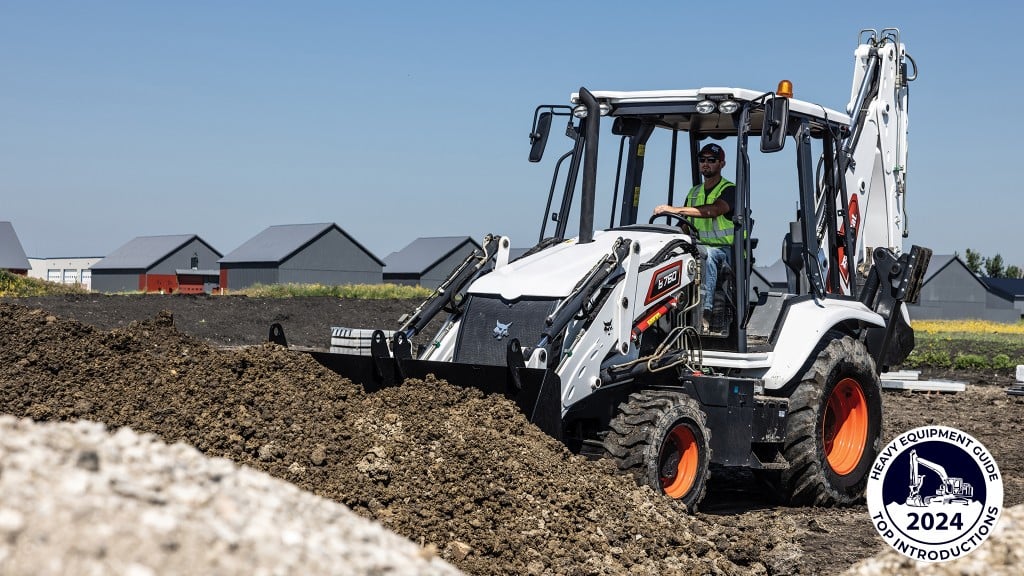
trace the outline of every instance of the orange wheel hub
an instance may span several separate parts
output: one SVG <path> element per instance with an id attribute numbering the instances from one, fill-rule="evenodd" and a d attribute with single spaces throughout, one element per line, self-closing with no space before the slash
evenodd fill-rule
<path id="1" fill-rule="evenodd" d="M 662 472 L 661 481 L 664 493 L 671 498 L 683 498 L 690 490 L 696 481 L 700 460 L 699 445 L 693 432 L 688 426 L 678 425 L 668 435 L 662 448 L 659 458 Z"/>
<path id="2" fill-rule="evenodd" d="M 863 391 L 859 383 L 854 378 L 845 378 L 836 385 L 828 399 L 823 422 L 823 442 L 828 463 L 835 473 L 842 476 L 850 473 L 858 466 L 867 444 L 869 426 L 868 405 Z"/>

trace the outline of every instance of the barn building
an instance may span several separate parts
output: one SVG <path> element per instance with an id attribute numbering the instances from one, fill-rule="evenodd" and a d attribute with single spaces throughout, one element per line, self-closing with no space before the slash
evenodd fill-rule
<path id="1" fill-rule="evenodd" d="M 11 222 L 0 222 L 0 270 L 5 270 L 17 275 L 26 276 L 31 267 L 23 248 Z"/>
<path id="2" fill-rule="evenodd" d="M 91 281 L 93 291 L 109 293 L 140 291 L 145 292 L 172 293 L 180 291 L 179 271 L 211 268 L 222 255 L 197 235 L 139 236 L 117 249 L 91 267 L 92 273 Z"/>
<path id="3" fill-rule="evenodd" d="M 219 260 L 221 287 L 227 290 L 240 290 L 256 284 L 320 284 L 331 285 L 354 284 L 380 284 L 383 280 L 383 262 L 334 223 L 270 226 Z"/>
<path id="4" fill-rule="evenodd" d="M 480 245 L 468 236 L 459 236 L 455 237 L 422 237 L 415 240 L 400 250 L 391 254 L 384 259 L 385 267 L 383 277 L 385 282 L 406 285 L 418 285 L 428 288 L 437 288 L 458 265 L 473 251 L 480 248 Z"/>
<path id="5" fill-rule="evenodd" d="M 1015 308 L 1019 314 L 1020 319 L 1024 319 L 1024 279 L 1018 278 L 990 278 L 986 277 L 981 279 L 991 291 L 1002 296 L 1013 303 Z"/>
<path id="6" fill-rule="evenodd" d="M 1014 306 L 1013 298 L 989 289 L 982 278 L 975 275 L 957 255 L 932 255 L 920 293 L 919 303 L 907 305 L 911 319 L 978 319 L 1011 323 L 1019 320 L 1021 314 Z"/>

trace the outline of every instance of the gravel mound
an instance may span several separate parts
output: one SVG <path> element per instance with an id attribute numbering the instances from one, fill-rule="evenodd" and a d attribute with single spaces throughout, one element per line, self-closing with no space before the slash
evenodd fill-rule
<path id="1" fill-rule="evenodd" d="M 291 484 L 221 458 L 208 458 L 185 444 L 166 445 L 151 434 L 139 434 L 125 427 L 110 435 L 102 424 L 85 421 L 70 423 L 40 423 L 0 415 L 0 573 L 42 575 L 85 574 L 217 574 L 228 575 L 287 574 L 337 574 L 452 575 L 462 573 L 444 561 L 339 504 L 307 493 Z"/>
<path id="2" fill-rule="evenodd" d="M 963 557 L 947 562 L 937 563 L 917 562 L 891 549 L 860 562 L 844 573 L 844 576 L 879 576 L 902 575 L 927 576 L 1015 576 L 1020 574 L 1024 563 L 1024 504 L 1003 509 L 998 523 L 992 533 L 978 549 Z"/>

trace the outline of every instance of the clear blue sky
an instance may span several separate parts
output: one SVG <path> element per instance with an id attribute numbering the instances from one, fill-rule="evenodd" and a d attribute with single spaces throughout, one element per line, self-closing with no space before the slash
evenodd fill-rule
<path id="1" fill-rule="evenodd" d="M 1019 239 L 1024 202 L 1016 170 L 1024 163 L 1019 136 L 1022 50 L 1021 7 L 1003 2 L 591 2 L 192 2 L 107 1 L 63 2 L 0 0 L 0 220 L 12 221 L 29 257 L 103 256 L 136 236 L 196 233 L 225 255 L 269 225 L 334 221 L 382 259 L 419 236 L 507 234 L 519 248 L 536 242 L 555 152 L 541 166 L 527 163 L 529 127 L 536 104 L 563 104 L 577 88 L 617 90 L 734 86 L 770 90 L 782 77 L 794 81 L 797 97 L 842 110 L 849 99 L 853 54 L 860 28 L 898 27 L 921 72 L 911 87 L 909 186 L 910 242 L 930 246 L 940 255 L 973 249 L 1024 268 L 1024 243 Z M 775 262 L 784 220 L 762 206 L 755 232 L 773 239 L 758 264 Z"/>

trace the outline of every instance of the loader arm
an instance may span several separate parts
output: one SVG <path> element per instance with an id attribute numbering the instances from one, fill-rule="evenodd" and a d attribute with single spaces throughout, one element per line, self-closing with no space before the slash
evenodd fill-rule
<path id="1" fill-rule="evenodd" d="M 500 239 L 496 236 L 488 234 L 484 239 L 482 248 L 472 251 L 460 265 L 456 267 L 431 295 L 407 317 L 399 320 L 404 322 L 399 330 L 407 339 L 420 333 L 438 313 L 448 306 L 457 307 L 464 295 L 468 285 L 486 271 L 486 264 L 494 259 L 497 252 Z"/>

